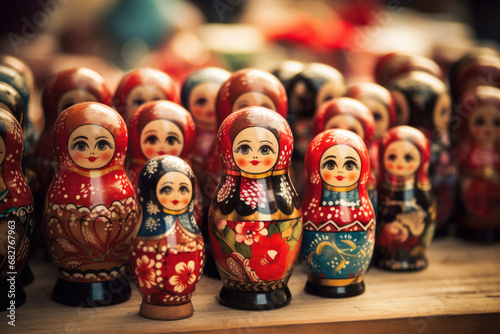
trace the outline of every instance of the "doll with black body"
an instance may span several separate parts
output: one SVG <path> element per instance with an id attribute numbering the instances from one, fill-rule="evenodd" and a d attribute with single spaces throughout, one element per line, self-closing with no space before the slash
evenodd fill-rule
<path id="1" fill-rule="evenodd" d="M 383 136 L 380 148 L 380 167 L 378 197 L 379 212 L 377 226 L 374 263 L 379 268 L 396 271 L 412 271 L 425 269 L 428 263 L 425 252 L 433 237 L 435 226 L 436 209 L 431 190 L 431 186 L 428 174 L 428 168 L 430 160 L 430 145 L 424 135 L 417 129 L 407 126 L 398 126 L 391 129 Z"/>
<path id="2" fill-rule="evenodd" d="M 195 187 L 195 177 L 189 165 L 180 158 L 166 155 L 154 158 L 147 162 L 139 173 L 138 184 L 139 201 L 142 208 L 142 221 L 132 246 L 131 261 L 135 281 L 143 300 L 140 310 L 140 314 L 148 318 L 163 320 L 170 320 L 186 318 L 193 314 L 193 308 L 191 298 L 202 273 L 204 262 L 204 241 L 194 215 Z"/>

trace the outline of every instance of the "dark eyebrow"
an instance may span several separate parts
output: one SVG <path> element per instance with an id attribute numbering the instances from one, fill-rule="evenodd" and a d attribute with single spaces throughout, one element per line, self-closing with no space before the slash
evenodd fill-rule
<path id="1" fill-rule="evenodd" d="M 157 130 L 153 129 L 149 130 L 145 133 L 145 135 L 151 132 L 157 132 Z"/>
<path id="2" fill-rule="evenodd" d="M 108 139 L 108 137 L 106 136 L 100 136 L 95 138 L 98 139 L 103 138 Z"/>
<path id="3" fill-rule="evenodd" d="M 243 140 L 239 142 L 238 142 L 237 146 L 238 145 L 244 142 L 250 142 L 248 143 L 252 142 L 248 140 Z"/>
<path id="4" fill-rule="evenodd" d="M 332 158 L 336 159 L 336 156 L 332 155 L 325 157 L 325 159 Z"/>
<path id="5" fill-rule="evenodd" d="M 259 141 L 262 143 L 262 142 L 266 142 L 272 145 L 274 144 L 270 141 L 266 140 Z"/>
<path id="6" fill-rule="evenodd" d="M 349 156 L 347 156 L 346 159 L 351 159 L 357 161 L 357 159 L 353 157 Z"/>
<path id="7" fill-rule="evenodd" d="M 168 132 L 168 135 L 173 135 L 178 137 L 178 134 L 174 132 Z"/>
<path id="8" fill-rule="evenodd" d="M 188 184 L 183 182 L 184 183 L 180 183 L 180 185 L 190 186 Z"/>
<path id="9" fill-rule="evenodd" d="M 77 137 L 76 137 L 72 140 L 74 141 L 78 139 L 84 139 L 88 140 L 88 138 L 84 136 L 79 136 Z"/>
<path id="10" fill-rule="evenodd" d="M 173 182 L 171 181 L 167 181 L 165 182 L 160 186 L 164 187 L 162 186 L 169 184 L 173 184 Z"/>

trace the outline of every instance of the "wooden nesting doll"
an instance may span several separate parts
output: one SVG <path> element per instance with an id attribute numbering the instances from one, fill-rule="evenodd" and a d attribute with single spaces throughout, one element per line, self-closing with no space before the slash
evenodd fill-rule
<path id="1" fill-rule="evenodd" d="M 57 73 L 50 79 L 44 89 L 42 97 L 42 104 L 45 120 L 45 127 L 35 149 L 35 153 L 32 158 L 32 164 L 38 177 L 38 188 L 40 193 L 35 195 L 38 201 L 45 201 L 44 197 L 49 187 L 54 175 L 55 169 L 55 159 L 51 145 L 52 137 L 52 131 L 57 117 L 66 109 L 77 103 L 86 102 L 97 102 L 108 105 L 111 105 L 111 93 L 103 77 L 95 71 L 89 68 L 80 67 L 65 70 Z"/>
<path id="2" fill-rule="evenodd" d="M 136 108 L 146 102 L 160 100 L 168 100 L 179 104 L 179 93 L 177 85 L 169 75 L 161 71 L 150 68 L 140 68 L 131 71 L 124 75 L 116 89 L 113 99 L 113 107 L 127 122 Z"/>
<path id="3" fill-rule="evenodd" d="M 408 126 L 397 126 L 384 133 L 380 148 L 380 169 L 378 190 L 379 198 L 378 202 L 379 210 L 377 225 L 374 264 L 379 268 L 396 271 L 412 271 L 425 269 L 428 263 L 425 252 L 433 237 L 435 226 L 436 209 L 431 193 L 431 185 L 429 180 L 428 171 L 430 159 L 430 148 L 429 143 L 423 133 L 416 129 Z"/>
<path id="4" fill-rule="evenodd" d="M 18 92 L 11 86 L 5 83 L 0 82 L 0 109 L 4 110 L 12 114 L 22 128 L 24 121 L 24 105 Z"/>
<path id="5" fill-rule="evenodd" d="M 123 166 L 127 148 L 127 128 L 121 116 L 111 108 L 99 103 L 88 102 L 77 104 L 63 111 L 54 124 L 52 144 L 57 163 L 57 171 L 48 191 L 45 205 L 44 230 L 46 244 L 51 258 L 59 273 L 59 277 L 52 294 L 54 300 L 63 304 L 75 306 L 103 306 L 123 302 L 130 297 L 131 291 L 128 281 L 124 275 L 125 267 L 129 260 L 131 242 L 137 230 L 139 208 L 132 185 L 127 177 Z"/>
<path id="6" fill-rule="evenodd" d="M 286 117 L 288 108 L 286 92 L 280 81 L 272 75 L 266 72 L 255 69 L 243 69 L 233 73 L 222 85 L 217 96 L 216 105 L 217 128 L 220 128 L 221 124 L 231 113 L 248 106 L 261 106 L 275 111 L 282 116 Z M 215 142 L 210 152 L 207 167 L 206 178 L 202 182 L 202 187 L 204 195 L 210 200 L 214 193 L 215 189 L 220 182 L 221 170 L 220 160 L 217 151 Z"/>
<path id="7" fill-rule="evenodd" d="M 21 160 L 23 148 L 23 139 L 21 127 L 15 118 L 8 112 L 0 109 L 0 292 L 2 296 L 0 300 L 0 310 L 4 311 L 14 302 L 15 308 L 23 305 L 26 299 L 26 295 L 18 279 L 28 254 L 34 223 L 34 216 L 33 198 L 21 168 Z M 13 291 L 15 296 L 10 297 Z"/>
<path id="8" fill-rule="evenodd" d="M 451 112 L 451 101 L 445 85 L 441 80 L 430 74 L 423 72 L 411 72 L 400 76 L 389 83 L 389 88 L 394 98 L 398 110 L 403 114 L 408 115 L 409 125 L 418 129 L 425 135 L 431 146 L 431 153 L 429 169 L 429 175 L 432 187 L 432 191 L 437 201 L 436 236 L 443 236 L 448 234 L 450 219 L 454 211 L 454 205 L 456 198 L 456 186 L 457 176 L 448 129 Z"/>
<path id="9" fill-rule="evenodd" d="M 287 285 L 300 249 L 302 234 L 302 213 L 299 200 L 288 174 L 288 168 L 293 148 L 293 136 L 286 120 L 275 112 L 263 107 L 250 107 L 236 111 L 225 119 L 218 132 L 218 149 L 223 169 L 222 179 L 212 199 L 209 222 L 209 234 L 212 253 L 223 281 L 223 287 L 219 295 L 219 303 L 234 308 L 256 310 L 273 309 L 285 306 L 291 301 L 291 295 Z"/>
<path id="10" fill-rule="evenodd" d="M 457 234 L 461 237 L 482 242 L 495 241 L 500 240 L 500 96 L 500 89 L 489 86 L 481 86 L 469 90 L 465 93 L 460 101 L 458 136 L 459 199 L 458 214 L 459 225 Z"/>
<path id="11" fill-rule="evenodd" d="M 376 64 L 374 72 L 375 81 L 382 86 L 387 86 L 391 80 L 402 74 L 416 71 L 428 73 L 438 78 L 443 78 L 442 70 L 437 63 L 430 59 L 422 56 L 393 52 L 380 57 Z"/>
<path id="12" fill-rule="evenodd" d="M 195 178 L 193 172 L 187 163 L 178 157 L 170 156 L 160 156 L 152 159 L 146 163 L 140 172 L 138 184 L 138 195 L 142 210 L 142 221 L 132 247 L 132 257 L 131 262 L 135 281 L 143 300 L 140 310 L 140 314 L 148 318 L 163 320 L 170 320 L 186 318 L 193 314 L 193 308 L 191 298 L 202 273 L 204 262 L 204 241 L 194 216 L 195 184 Z"/>
<path id="13" fill-rule="evenodd" d="M 302 203 L 304 214 L 304 231 L 301 257 L 309 275 L 305 290 L 309 293 L 330 298 L 350 297 L 361 294 L 366 290 L 363 278 L 371 259 L 374 245 L 375 213 L 367 193 L 367 184 L 370 172 L 370 163 L 368 151 L 362 139 L 353 132 L 342 129 L 332 129 L 323 132 L 314 138 L 306 152 L 306 169 L 307 185 L 305 197 Z"/>
<path id="14" fill-rule="evenodd" d="M 304 69 L 304 64 L 298 61 L 291 60 L 287 60 L 282 62 L 279 66 L 274 69 L 271 73 L 278 78 L 285 88 L 286 90 L 290 82 L 293 77 Z"/>
<path id="15" fill-rule="evenodd" d="M 375 131 L 373 139 L 368 147 L 370 155 L 370 162 L 371 170 L 376 177 L 378 178 L 379 146 L 382 136 L 387 130 L 395 125 L 395 121 L 396 111 L 394 101 L 391 94 L 386 88 L 374 83 L 361 83 L 349 87 L 346 96 L 356 99 L 366 105 L 372 113 L 375 121 Z"/>
<path id="16" fill-rule="evenodd" d="M 206 160 L 209 156 L 210 150 L 214 144 L 218 128 L 215 112 L 216 98 L 219 90 L 223 82 L 228 79 L 231 73 L 223 69 L 214 67 L 209 67 L 192 73 L 184 82 L 181 89 L 181 100 L 182 104 L 192 115 L 196 124 L 196 132 L 195 141 L 190 153 L 190 162 L 194 172 L 199 179 L 204 179 L 202 175 L 205 171 Z"/>

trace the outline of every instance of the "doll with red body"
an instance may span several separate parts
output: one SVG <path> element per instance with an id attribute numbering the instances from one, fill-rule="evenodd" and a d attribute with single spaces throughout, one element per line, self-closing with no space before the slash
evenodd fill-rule
<path id="1" fill-rule="evenodd" d="M 395 121 L 396 111 L 394 101 L 391 94 L 386 88 L 374 83 L 361 83 L 349 87 L 346 96 L 356 99 L 366 105 L 372 113 L 375 121 L 375 130 L 373 138 L 370 145 L 368 145 L 370 156 L 371 169 L 376 178 L 378 177 L 379 147 L 382 136 L 386 131 L 395 125 Z"/>
<path id="2" fill-rule="evenodd" d="M 326 297 L 337 298 L 355 296 L 363 293 L 365 289 L 363 278 L 371 259 L 374 243 L 375 213 L 367 192 L 367 188 L 370 172 L 370 161 L 368 151 L 362 139 L 353 132 L 342 129 L 329 129 L 314 137 L 306 153 L 306 167 L 307 187 L 302 206 L 304 213 L 304 233 L 301 257 L 309 275 L 305 290 L 309 293 Z"/>
<path id="3" fill-rule="evenodd" d="M 127 122 L 134 112 L 136 108 L 147 102 L 161 100 L 166 100 L 179 103 L 179 93 L 177 85 L 169 75 L 161 71 L 150 68 L 139 68 L 126 73 L 120 82 L 113 97 L 113 107 L 124 119 Z"/>
<path id="4" fill-rule="evenodd" d="M 0 290 L 2 296 L 0 304 L 0 310 L 5 310 L 11 306 L 11 300 L 15 300 L 15 308 L 23 305 L 26 299 L 26 295 L 18 279 L 27 257 L 34 226 L 34 213 L 33 198 L 26 180 L 21 169 L 21 160 L 23 149 L 23 139 L 21 127 L 13 115 L 4 110 L 0 109 Z M 15 299 L 8 298 L 13 289 L 15 293 Z M 15 279 L 15 289 L 11 287 L 11 279 Z"/>
<path id="5" fill-rule="evenodd" d="M 285 119 L 275 112 L 263 107 L 248 107 L 235 112 L 226 118 L 218 131 L 218 150 L 223 170 L 221 181 L 215 193 L 210 208 L 209 233 L 212 252 L 224 285 L 219 295 L 219 302 L 224 305 L 236 308 L 257 310 L 278 308 L 287 305 L 292 298 L 287 285 L 300 249 L 302 234 L 302 213 L 299 200 L 288 174 L 288 168 L 293 148 L 293 139 L 291 131 Z"/>
<path id="6" fill-rule="evenodd" d="M 205 171 L 205 165 L 211 149 L 214 144 L 218 128 L 215 110 L 217 94 L 223 82 L 229 78 L 230 72 L 220 68 L 210 67 L 192 73 L 184 82 L 181 89 L 181 100 L 182 104 L 193 116 L 196 126 L 196 132 L 195 141 L 190 153 L 190 162 L 193 170 L 199 179 L 203 179 L 203 174 Z"/>
<path id="7" fill-rule="evenodd" d="M 149 318 L 164 320 L 169 320 L 185 318 L 194 314 L 191 299 L 198 281 L 201 277 L 204 263 L 204 241 L 194 215 L 195 187 L 195 176 L 187 163 L 178 157 L 170 156 L 160 156 L 152 159 L 146 163 L 139 173 L 138 188 L 139 199 L 142 209 L 142 221 L 132 247 L 131 261 L 134 278 L 143 299 L 140 310 L 140 314 Z"/>
<path id="8" fill-rule="evenodd" d="M 134 190 L 125 172 L 123 165 L 127 149 L 128 135 L 125 123 L 119 114 L 111 108 L 99 103 L 89 102 L 76 104 L 62 112 L 54 125 L 52 145 L 57 164 L 57 170 L 47 194 L 44 219 L 44 230 L 46 244 L 53 263 L 59 272 L 59 278 L 53 291 L 52 298 L 63 304 L 75 306 L 111 305 L 125 301 L 130 297 L 131 289 L 124 275 L 125 267 L 129 260 L 131 242 L 136 232 L 139 209 Z"/>
<path id="9" fill-rule="evenodd" d="M 383 136 L 380 148 L 380 169 L 378 190 L 379 198 L 379 212 L 377 224 L 376 241 L 374 259 L 375 266 L 384 269 L 396 271 L 412 271 L 425 269 L 428 263 L 425 252 L 432 239 L 435 227 L 436 209 L 432 195 L 428 171 L 430 160 L 430 145 L 423 133 L 416 129 L 408 126 L 398 126 L 391 129 Z"/>
<path id="10" fill-rule="evenodd" d="M 463 96 L 460 104 L 458 136 L 459 200 L 459 226 L 457 234 L 464 238 L 484 242 L 500 240 L 500 106 L 500 89 L 488 86 L 471 88 Z"/>

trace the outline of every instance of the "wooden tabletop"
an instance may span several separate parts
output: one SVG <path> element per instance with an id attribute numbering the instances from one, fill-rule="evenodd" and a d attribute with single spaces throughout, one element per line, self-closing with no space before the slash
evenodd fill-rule
<path id="1" fill-rule="evenodd" d="M 78 308 L 61 305 L 51 300 L 50 295 L 57 277 L 55 269 L 42 255 L 30 259 L 30 265 L 35 275 L 35 282 L 25 288 L 28 298 L 26 304 L 16 310 L 16 327 L 7 326 L 6 312 L 0 312 L 0 333 L 7 333 L 129 333 L 200 332 L 243 333 L 317 333 L 321 331 L 340 333 L 453 333 L 498 332 L 500 325 L 500 245 L 477 245 L 449 237 L 434 242 L 428 253 L 430 266 L 422 272 L 394 273 L 373 268 L 365 275 L 366 291 L 363 295 L 345 299 L 326 299 L 304 293 L 306 274 L 298 264 L 288 284 L 292 294 L 292 301 L 290 305 L 281 309 L 266 311 L 242 311 L 228 308 L 218 304 L 216 297 L 222 285 L 220 281 L 207 277 L 202 277 L 192 301 L 196 312 L 191 318 L 175 321 L 157 321 L 144 318 L 138 314 L 141 298 L 135 286 L 130 300 L 118 305 L 96 308 Z"/>

